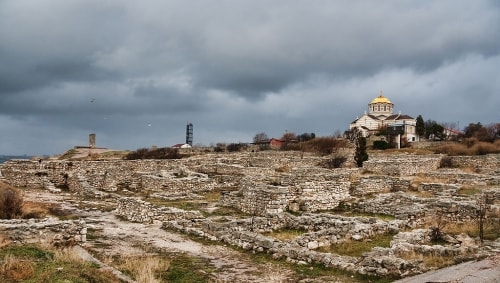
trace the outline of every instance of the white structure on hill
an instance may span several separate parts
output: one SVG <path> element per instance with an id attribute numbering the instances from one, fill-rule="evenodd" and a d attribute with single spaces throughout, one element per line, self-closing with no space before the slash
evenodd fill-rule
<path id="1" fill-rule="evenodd" d="M 394 135 L 398 135 L 407 142 L 412 142 L 417 140 L 416 129 L 416 119 L 412 118 L 411 116 L 399 113 L 400 114 L 393 114 L 394 109 L 394 105 L 388 98 L 384 97 L 381 91 L 379 96 L 373 99 L 368 105 L 368 115 L 365 110 L 364 115 L 353 121 L 350 125 L 350 130 L 357 128 L 365 138 L 377 133 L 386 126 L 388 132 Z"/>

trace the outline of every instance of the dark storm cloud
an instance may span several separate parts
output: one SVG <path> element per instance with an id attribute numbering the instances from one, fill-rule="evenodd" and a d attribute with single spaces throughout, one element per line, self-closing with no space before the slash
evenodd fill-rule
<path id="1" fill-rule="evenodd" d="M 345 130 L 353 119 L 364 112 L 368 103 L 381 89 L 396 105 L 396 109 L 412 115 L 447 122 L 456 120 L 487 123 L 500 120 L 498 112 L 500 86 L 496 77 L 500 70 L 500 8 L 496 1 L 342 1 L 264 0 L 178 1 L 63 0 L 27 1 L 4 0 L 0 2 L 0 129 L 10 137 L 1 141 L 0 153 L 55 152 L 72 146 L 91 132 L 98 133 L 98 140 L 111 147 L 136 148 L 152 144 L 161 145 L 182 142 L 185 122 L 195 123 L 195 143 L 249 141 L 256 132 L 266 131 L 270 136 L 281 135 L 284 131 L 309 132 L 326 135 Z M 21 139 L 32 142 L 15 143 Z M 35 141 L 30 133 L 37 133 Z"/>

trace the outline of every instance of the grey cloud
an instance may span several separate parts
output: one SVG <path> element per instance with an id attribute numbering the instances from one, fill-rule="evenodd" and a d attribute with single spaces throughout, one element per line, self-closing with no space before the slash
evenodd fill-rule
<path id="1" fill-rule="evenodd" d="M 141 145 L 182 142 L 185 122 L 195 122 L 195 142 L 236 141 L 253 136 L 256 132 L 265 131 L 271 136 L 282 134 L 284 130 L 330 134 L 337 130 L 343 131 L 357 115 L 362 115 L 368 102 L 382 90 L 403 112 L 441 121 L 456 120 L 490 122 L 500 120 L 494 106 L 499 105 L 498 94 L 500 87 L 495 76 L 499 72 L 500 28 L 500 9 L 496 1 L 302 1 L 298 0 L 260 1 L 128 1 L 108 0 L 63 1 L 59 0 L 33 1 L 0 1 L 0 124 L 0 128 L 11 136 L 27 138 L 26 132 L 36 132 L 39 137 L 20 150 L 12 140 L 1 144 L 0 152 L 25 153 L 33 146 L 33 151 L 51 151 L 52 140 L 57 136 L 59 148 L 85 138 L 89 131 L 96 131 L 101 141 L 109 146 L 137 148 Z"/>

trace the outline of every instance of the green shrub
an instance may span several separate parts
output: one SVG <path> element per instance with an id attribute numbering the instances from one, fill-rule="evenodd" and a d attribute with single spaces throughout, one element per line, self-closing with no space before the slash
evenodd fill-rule
<path id="1" fill-rule="evenodd" d="M 320 166 L 322 166 L 329 169 L 337 168 L 341 168 L 343 164 L 347 161 L 347 158 L 343 156 L 338 156 L 331 158 L 321 163 Z"/>
<path id="2" fill-rule="evenodd" d="M 247 145 L 243 143 L 232 143 L 228 145 L 227 146 L 226 148 L 228 152 L 237 152 L 243 150 L 247 148 Z"/>
<path id="3" fill-rule="evenodd" d="M 182 158 L 182 156 L 176 148 L 172 148 L 164 147 L 165 148 L 150 149 L 146 148 L 142 148 L 132 152 L 129 153 L 123 158 L 127 160 L 146 159 L 178 159 Z"/>
<path id="4" fill-rule="evenodd" d="M 451 168 L 455 167 L 453 165 L 452 158 L 448 156 L 444 156 L 446 157 L 442 157 L 440 161 L 440 166 L 438 167 L 443 168 Z"/>
<path id="5" fill-rule="evenodd" d="M 374 141 L 373 144 L 373 148 L 375 149 L 384 150 L 389 148 L 390 146 L 388 142 L 381 140 L 377 140 L 379 141 Z"/>

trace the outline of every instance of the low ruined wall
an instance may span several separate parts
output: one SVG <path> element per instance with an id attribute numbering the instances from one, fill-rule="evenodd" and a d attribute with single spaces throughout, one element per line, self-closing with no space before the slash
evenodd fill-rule
<path id="1" fill-rule="evenodd" d="M 187 211 L 171 207 L 163 207 L 154 205 L 136 198 L 119 198 L 115 214 L 129 221 L 143 223 L 151 223 L 156 220 L 159 221 L 166 221 L 180 219 L 196 219 L 203 218 L 202 214 L 198 211 Z"/>
<path id="2" fill-rule="evenodd" d="M 378 213 L 392 215 L 398 219 L 409 220 L 415 225 L 419 225 L 421 221 L 430 218 L 442 217 L 443 221 L 458 222 L 470 222 L 475 220 L 477 216 L 477 208 L 475 200 L 453 199 L 448 196 L 442 198 L 438 197 L 422 198 L 402 193 L 389 193 L 378 195 L 374 198 L 359 204 L 358 209 L 365 212 L 372 213 Z"/>
<path id="3" fill-rule="evenodd" d="M 350 193 L 354 196 L 361 196 L 380 193 L 385 193 L 399 191 L 406 191 L 410 188 L 411 180 L 399 177 L 379 175 L 374 175 L 372 176 L 360 176 L 358 181 L 354 185 Z"/>
<path id="4" fill-rule="evenodd" d="M 371 157 L 363 163 L 363 169 L 368 171 L 391 176 L 412 176 L 421 173 L 430 172 L 438 169 L 439 167 L 442 156 L 440 155 L 412 155 L 406 154 L 390 155 L 378 154 Z"/>
<path id="5" fill-rule="evenodd" d="M 0 167 L 2 175 L 7 183 L 13 186 L 29 189 L 54 187 L 75 192 L 94 190 L 113 191 L 126 189 L 135 191 L 142 190 L 163 190 L 167 193 L 178 194 L 182 192 L 201 192 L 213 190 L 216 182 L 201 174 L 192 174 L 180 160 L 134 160 L 130 161 L 122 160 L 98 161 L 47 161 L 13 160 L 7 162 Z"/>
<path id="6" fill-rule="evenodd" d="M 320 247 L 345 241 L 367 239 L 377 234 L 390 233 L 397 233 L 404 225 L 404 221 L 398 221 L 386 222 L 377 220 L 373 218 L 349 218 L 327 214 L 311 215 L 296 217 L 286 213 L 275 215 L 271 217 L 254 217 L 246 219 L 237 219 L 224 222 L 215 222 L 208 219 L 200 219 L 196 221 L 181 220 L 164 222 L 163 229 L 182 231 L 181 232 L 205 237 L 210 240 L 219 241 L 245 249 L 257 252 L 263 252 L 271 254 L 273 258 L 283 258 L 290 262 L 299 263 L 317 263 L 329 268 L 335 268 L 355 272 L 363 271 L 369 274 L 378 274 L 380 270 L 385 273 L 384 269 L 366 271 L 366 267 L 358 265 L 359 259 L 353 257 L 315 251 Z M 267 232 L 285 228 L 294 229 L 304 232 L 292 240 L 282 241 L 264 234 Z M 396 270 L 390 275 L 400 275 L 404 270 Z M 390 261 L 386 260 L 384 264 L 389 265 L 394 259 Z"/>
<path id="7" fill-rule="evenodd" d="M 328 210 L 336 208 L 340 202 L 350 198 L 349 189 L 350 189 L 349 172 L 345 171 L 336 171 L 319 169 L 315 170 L 302 168 L 293 170 L 289 173 L 276 174 L 269 176 L 253 176 L 245 177 L 240 181 L 238 191 L 227 192 L 223 192 L 219 203 L 224 206 L 229 206 L 234 207 L 246 213 L 254 215 L 265 215 L 271 213 L 280 213 L 286 211 L 313 211 Z"/>
<path id="8" fill-rule="evenodd" d="M 67 246 L 86 242 L 87 227 L 85 221 L 81 220 L 70 220 L 62 221 L 52 218 L 48 218 L 46 219 L 32 219 L 26 220 L 22 219 L 10 220 L 0 220 L 0 232 L 8 237 L 12 241 L 25 244 L 28 243 L 44 243 L 56 246 Z"/>
<path id="9" fill-rule="evenodd" d="M 451 166 L 459 168 L 469 168 L 476 171 L 478 173 L 492 174 L 493 173 L 500 173 L 500 154 L 487 154 L 489 155 L 469 156 L 454 156 L 450 157 L 451 161 Z"/>

